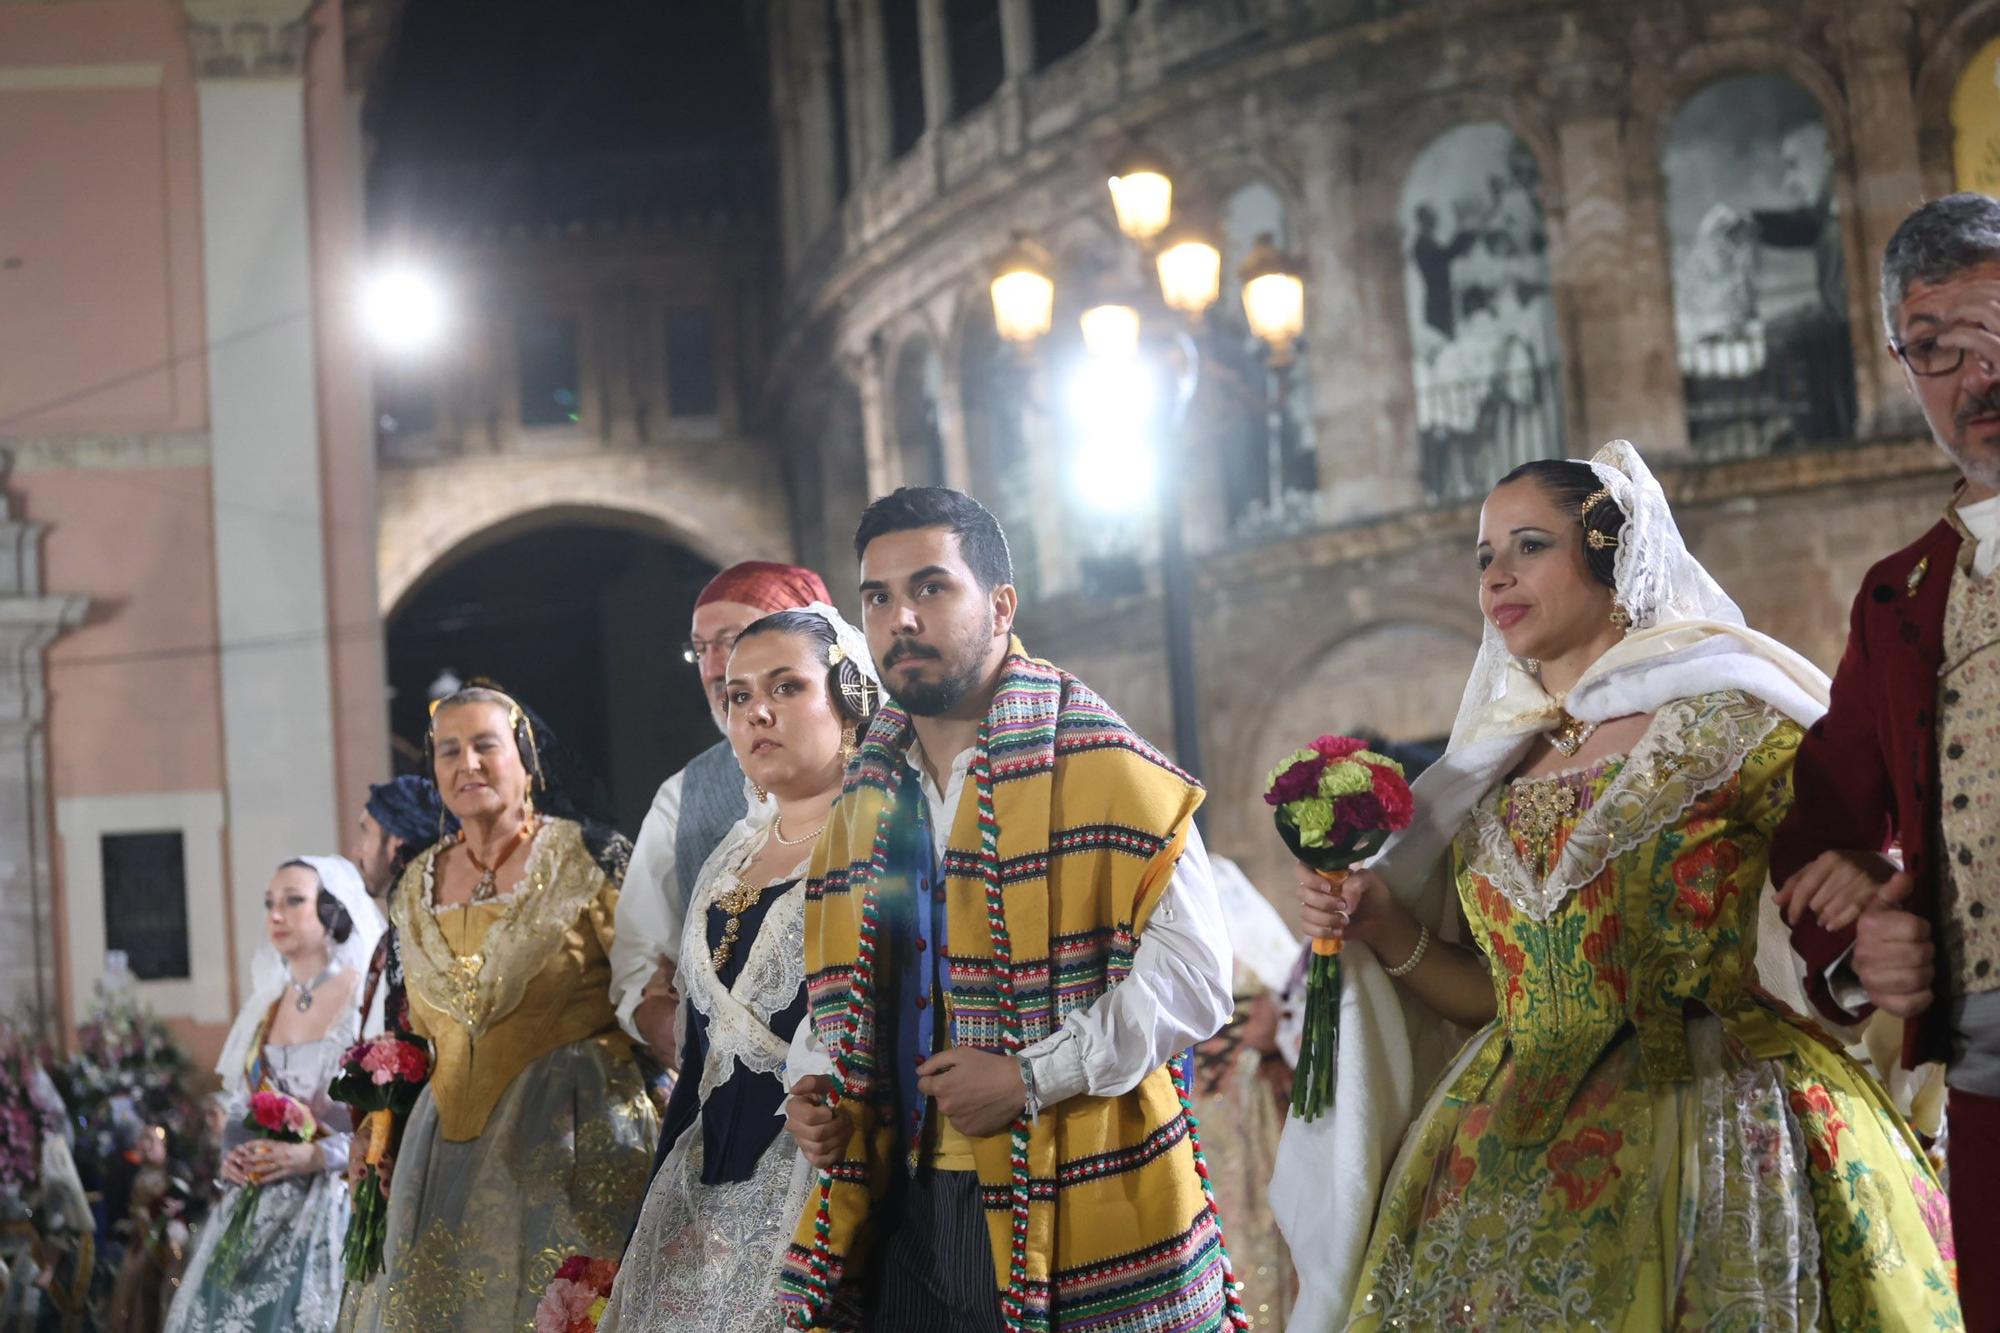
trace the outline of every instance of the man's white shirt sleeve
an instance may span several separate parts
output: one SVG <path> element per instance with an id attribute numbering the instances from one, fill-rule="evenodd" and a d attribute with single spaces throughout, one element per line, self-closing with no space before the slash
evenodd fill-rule
<path id="1" fill-rule="evenodd" d="M 677 960 L 683 917 L 677 883 L 675 850 L 685 770 L 667 779 L 658 790 L 634 844 L 615 915 L 615 932 L 609 960 L 612 975 L 611 994 L 620 1026 L 636 1040 L 642 1040 L 632 1017 L 662 956 Z"/>
<path id="2" fill-rule="evenodd" d="M 1164 894 L 1140 935 L 1131 971 L 1088 1008 L 1069 1015 L 1055 1033 L 1023 1051 L 1033 1070 L 1039 1102 L 1046 1108 L 1081 1093 L 1111 1097 L 1131 1091 L 1150 1073 L 1221 1029 L 1233 1012 L 1233 962 L 1227 929 L 1199 830 L 1190 825 L 1187 841 Z"/>

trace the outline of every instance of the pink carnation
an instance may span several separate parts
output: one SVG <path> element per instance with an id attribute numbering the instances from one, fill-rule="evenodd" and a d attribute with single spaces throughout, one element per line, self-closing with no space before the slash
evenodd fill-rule
<path id="1" fill-rule="evenodd" d="M 1324 759 L 1330 762 L 1337 761 L 1366 748 L 1366 744 L 1362 739 L 1329 735 L 1320 737 L 1312 742 L 1310 748 L 1316 752 Z"/>
<path id="2" fill-rule="evenodd" d="M 588 1320 L 588 1311 L 597 1295 L 587 1287 L 566 1277 L 556 1277 L 547 1287 L 535 1313 L 535 1333 L 566 1333 L 578 1319 Z"/>
<path id="3" fill-rule="evenodd" d="M 1408 783 L 1400 774 L 1383 765 L 1370 765 L 1374 797 L 1381 803 L 1385 827 L 1393 832 L 1407 827 L 1413 815 L 1413 801 Z"/>

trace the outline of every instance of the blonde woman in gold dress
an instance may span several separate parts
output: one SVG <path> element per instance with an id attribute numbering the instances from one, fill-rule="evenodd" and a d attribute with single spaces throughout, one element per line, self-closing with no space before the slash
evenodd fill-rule
<path id="1" fill-rule="evenodd" d="M 358 1321 L 363 1328 L 478 1331 L 529 1328 L 540 1296 L 562 1259 L 573 1253 L 613 1256 L 630 1231 L 642 1201 L 658 1125 L 637 1064 L 609 1001 L 608 954 L 628 843 L 590 823 L 560 816 L 569 807 L 544 778 L 546 737 L 517 702 L 496 690 L 470 687 L 443 699 L 433 711 L 430 742 L 437 788 L 463 832 L 422 855 L 406 872 L 393 911 L 402 946 L 412 1024 L 434 1047 L 432 1076 L 405 1133 L 392 1174 L 382 1307 Z"/>

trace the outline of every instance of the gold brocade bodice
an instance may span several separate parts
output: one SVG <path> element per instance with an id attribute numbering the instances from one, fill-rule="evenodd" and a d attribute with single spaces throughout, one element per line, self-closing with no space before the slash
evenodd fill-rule
<path id="1" fill-rule="evenodd" d="M 576 823 L 550 819 L 532 843 L 520 887 L 505 899 L 438 911 L 431 906 L 436 848 L 417 859 L 407 871 L 395 906 L 413 1025 L 435 1047 L 430 1085 L 445 1139 L 462 1142 L 479 1137 L 493 1108 L 517 1076 L 536 1059 L 573 1042 L 596 1038 L 630 1051 L 609 999 L 609 956 L 619 889 L 590 856 Z"/>
<path id="2" fill-rule="evenodd" d="M 1791 803 L 1790 768 L 1802 732 L 1757 701 L 1720 693 L 1663 707 L 1633 752 L 1566 775 L 1505 785 L 1482 803 L 1458 841 L 1460 896 L 1471 932 L 1491 963 L 1502 1042 L 1489 1042 L 1465 1077 L 1483 1087 L 1506 1058 L 1513 1064 L 1515 1094 L 1500 1108 L 1496 1128 L 1508 1141 L 1536 1143 L 1554 1132 L 1592 1065 L 1627 1031 L 1636 1037 L 1646 1079 L 1659 1084 L 1691 1077 L 1685 1025 L 1690 1012 L 1713 1012 L 1736 1038 L 1765 1054 L 1770 1015 L 1753 1001 L 1758 906 L 1766 878 L 1770 837 Z"/>

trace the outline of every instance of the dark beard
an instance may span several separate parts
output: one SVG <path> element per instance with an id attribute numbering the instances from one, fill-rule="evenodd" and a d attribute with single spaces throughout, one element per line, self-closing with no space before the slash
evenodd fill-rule
<path id="1" fill-rule="evenodd" d="M 913 716 L 933 717 L 947 713 L 956 707 L 977 683 L 979 675 L 978 663 L 968 668 L 946 674 L 934 682 L 911 680 L 898 687 L 885 687 L 890 697 Z"/>
<path id="2" fill-rule="evenodd" d="M 982 672 L 983 645 L 991 642 L 994 623 L 990 614 L 984 632 L 957 646 L 961 651 L 954 669 L 948 670 L 935 682 L 908 681 L 899 687 L 890 686 L 887 680 L 888 670 L 906 657 L 920 655 L 891 650 L 884 664 L 884 688 L 889 697 L 914 716 L 935 717 L 955 709 L 979 682 Z M 920 656 L 944 664 L 948 661 L 944 652 L 922 651 Z"/>

